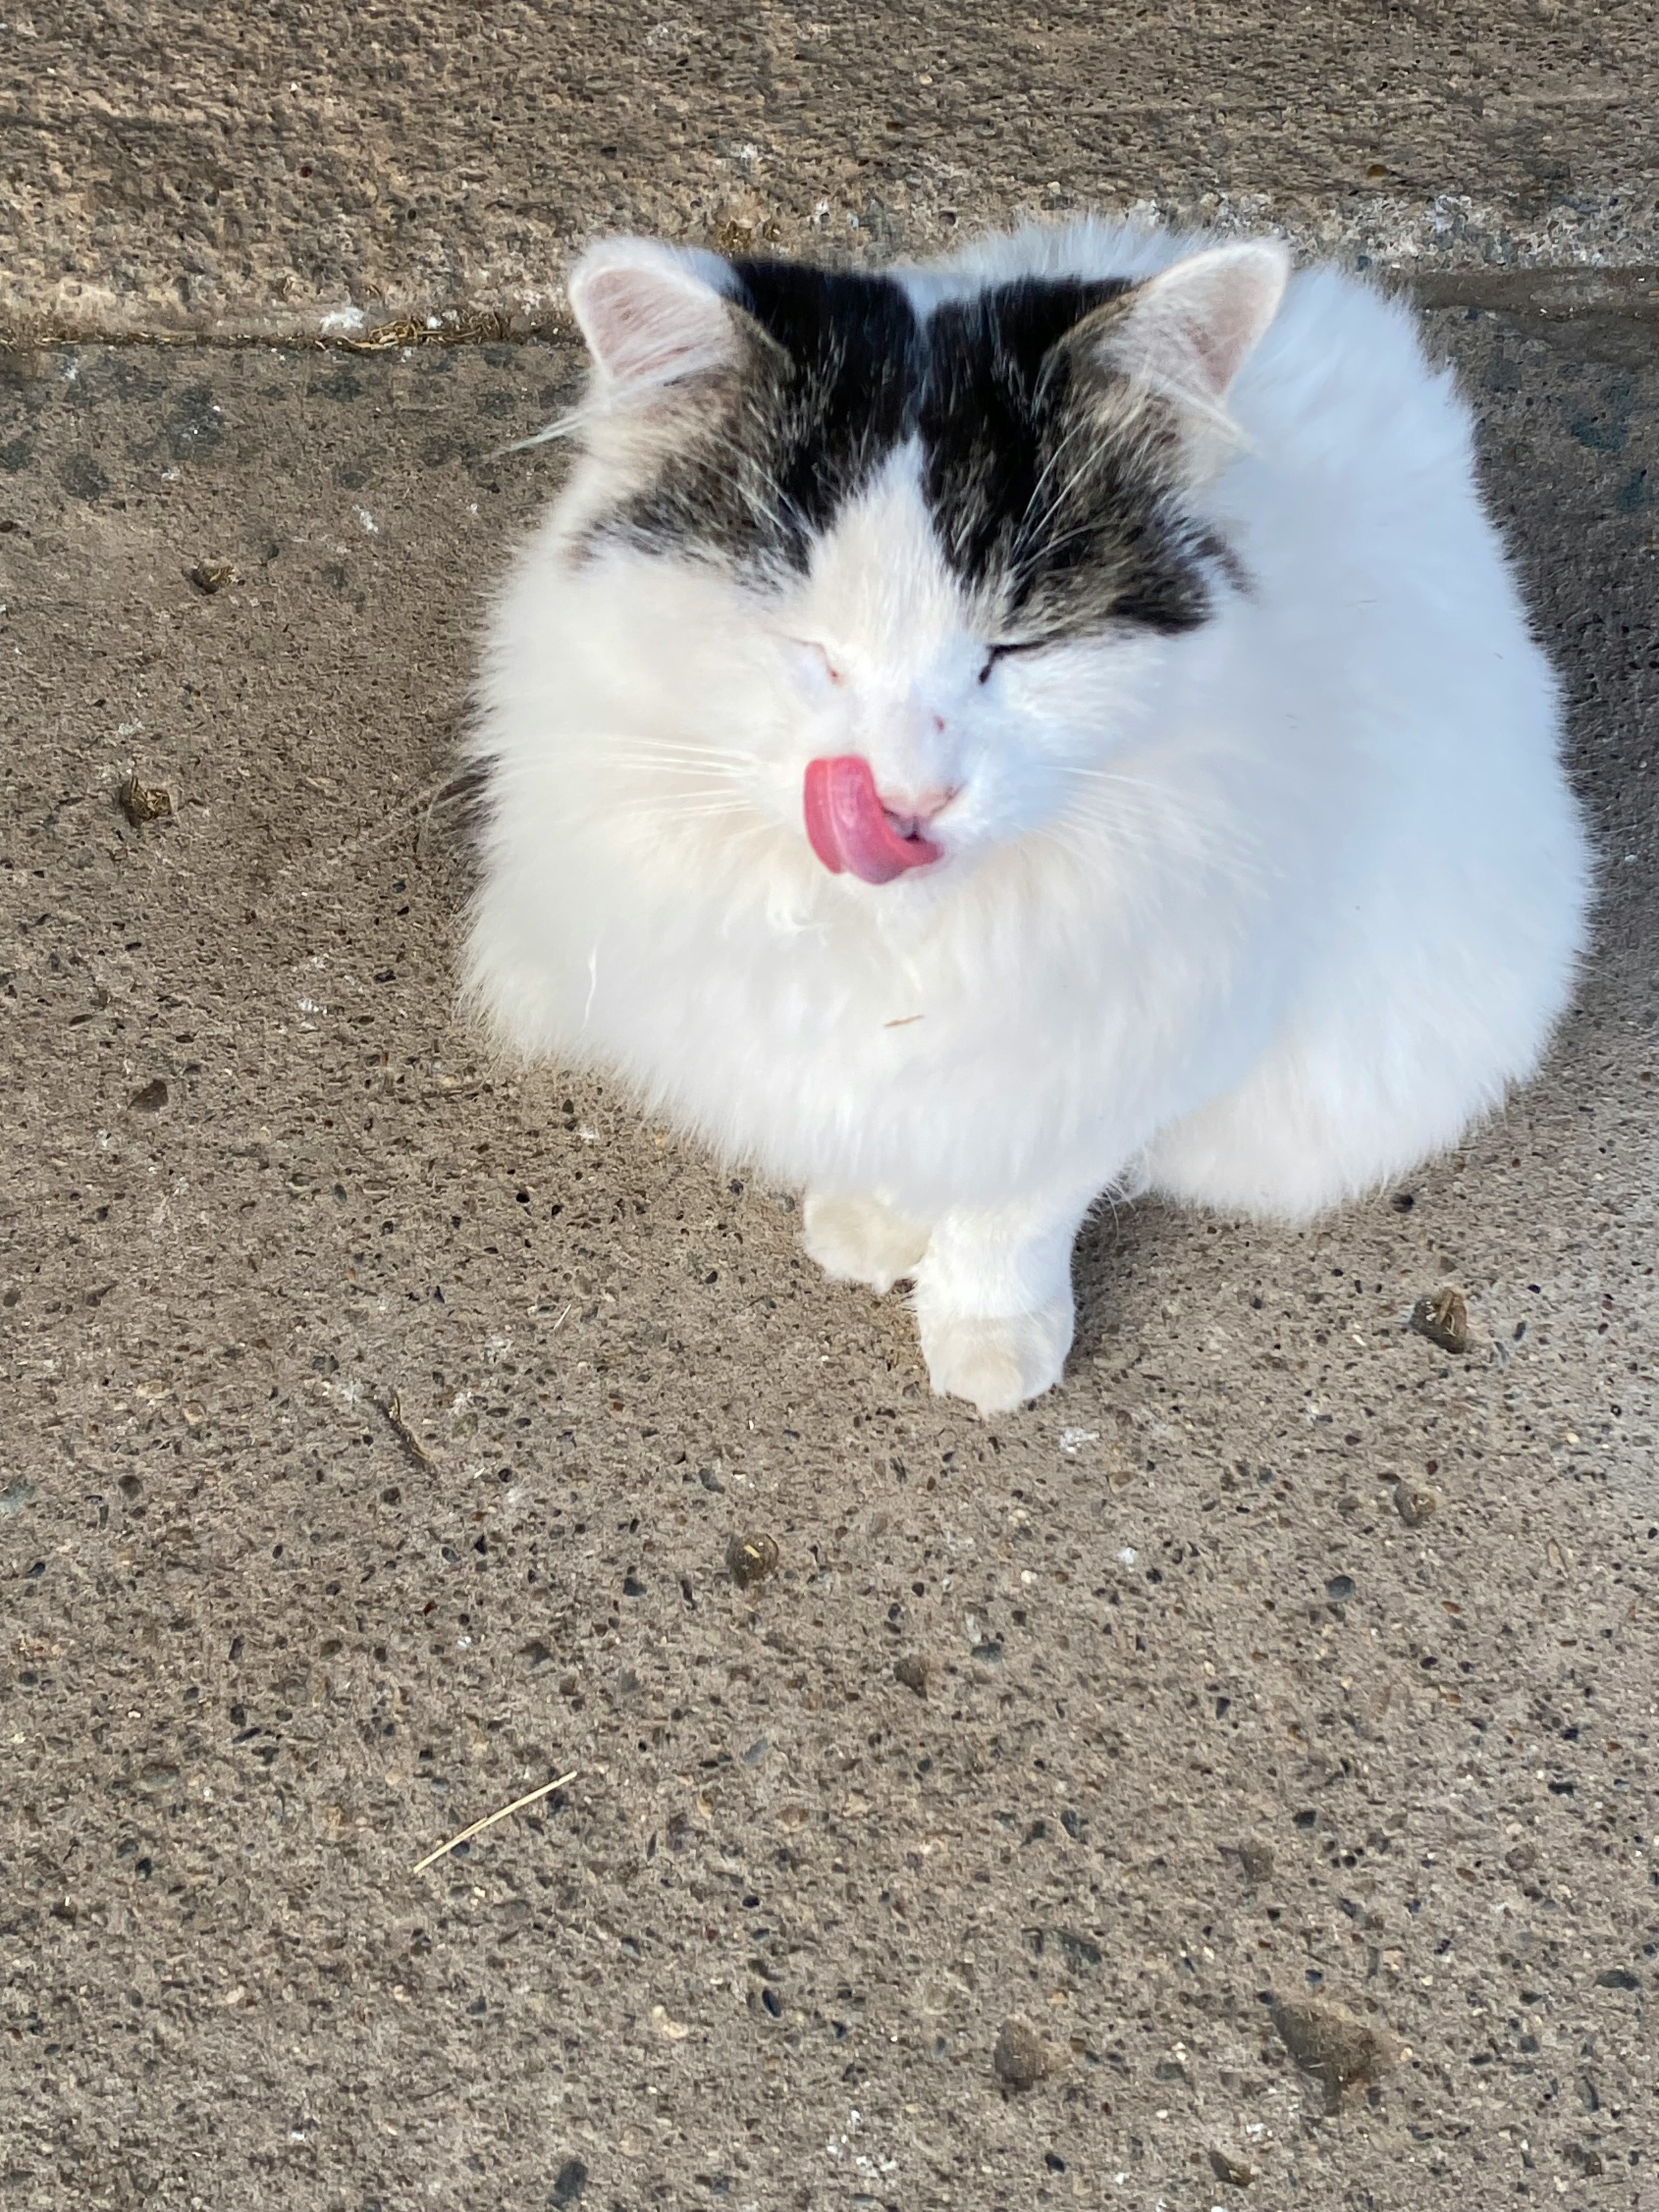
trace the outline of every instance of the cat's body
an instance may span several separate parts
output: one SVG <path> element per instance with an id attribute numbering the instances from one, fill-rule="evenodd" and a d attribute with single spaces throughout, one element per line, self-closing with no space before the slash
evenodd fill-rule
<path id="1" fill-rule="evenodd" d="M 1585 911 L 1585 846 L 1559 762 L 1556 696 L 1473 484 L 1468 421 L 1447 376 L 1427 369 L 1405 312 L 1328 269 L 1285 277 L 1278 253 L 1091 226 L 996 240 L 941 268 L 836 281 L 628 244 L 594 249 L 572 287 L 597 362 L 581 462 L 496 608 L 475 738 L 493 797 L 469 953 L 469 986 L 506 1039 L 532 1054 L 613 1071 L 653 1110 L 806 1193 L 806 1245 L 832 1272 L 885 1286 L 909 1274 L 933 1384 L 994 1410 L 1057 1380 L 1072 1332 L 1069 1250 L 1086 1209 L 1104 1190 L 1139 1190 L 1291 1220 L 1364 1192 L 1446 1145 L 1534 1064 L 1569 991 Z"/>

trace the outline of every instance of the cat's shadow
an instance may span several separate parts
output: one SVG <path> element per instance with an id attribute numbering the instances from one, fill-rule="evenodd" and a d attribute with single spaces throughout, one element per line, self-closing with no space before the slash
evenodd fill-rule
<path id="1" fill-rule="evenodd" d="M 1193 1218 L 1152 1197 L 1115 1205 L 1103 1201 L 1079 1233 L 1073 1255 L 1073 1277 L 1077 1316 L 1073 1358 L 1098 1355 L 1146 1292 L 1150 1279 L 1165 1273 L 1162 1263 L 1193 1233 Z"/>

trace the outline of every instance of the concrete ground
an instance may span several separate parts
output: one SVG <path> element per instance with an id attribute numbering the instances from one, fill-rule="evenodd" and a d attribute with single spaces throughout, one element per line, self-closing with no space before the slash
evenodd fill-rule
<path id="1" fill-rule="evenodd" d="M 805 19 L 471 11 L 453 26 L 364 9 L 337 40 L 314 11 L 98 10 L 105 36 L 14 21 L 13 192 L 29 198 L 0 368 L 0 653 L 5 712 L 0 1009 L 8 1028 L 0 1551 L 0 2207 L 503 2208 L 1343 2208 L 1659 2205 L 1656 1293 L 1659 349 L 1639 208 L 1656 173 L 1637 9 L 1538 7 L 1521 22 L 1459 7 L 1224 26 L 1198 8 L 1115 31 L 1097 10 Z M 902 244 L 1046 195 L 1250 206 L 1413 268 L 1433 337 L 1477 402 L 1486 477 L 1567 686 L 1575 764 L 1604 856 L 1600 932 L 1577 1008 L 1544 1078 L 1451 1160 L 1303 1236 L 1137 1207 L 1085 1242 L 1079 1351 L 1059 1393 L 991 1424 L 929 1396 L 902 1307 L 825 1284 L 797 1253 L 792 1197 L 714 1170 L 587 1080 L 492 1066 L 449 1005 L 464 860 L 441 786 L 481 591 L 559 477 L 556 452 L 495 457 L 570 394 L 579 363 L 559 337 L 349 352 L 298 342 L 342 301 L 538 318 L 557 242 L 617 218 L 799 236 L 819 198 Z M 282 179 L 301 112 L 366 198 L 350 234 L 313 225 Z M 1449 1286 L 1468 1300 L 1469 1348 L 1449 1352 L 1407 1325 L 1416 1300 Z M 574 1768 L 573 1781 L 417 1874 L 444 1838 Z M 500 193 L 534 150 L 559 185 L 529 228 Z M 1352 186 L 1375 143 L 1401 182 L 1389 204 Z M 412 182 L 406 230 L 386 210 L 388 144 Z M 291 343 L 224 344 L 281 310 Z M 196 343 L 103 343 L 143 327 Z"/>

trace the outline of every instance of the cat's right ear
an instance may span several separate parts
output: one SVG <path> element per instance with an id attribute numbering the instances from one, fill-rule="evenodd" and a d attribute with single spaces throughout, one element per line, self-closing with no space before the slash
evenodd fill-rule
<path id="1" fill-rule="evenodd" d="M 570 307 L 586 343 L 604 395 L 617 402 L 643 401 L 674 385 L 739 363 L 743 347 L 737 312 L 725 289 L 731 280 L 727 264 L 713 254 L 637 238 L 601 241 L 586 252 L 572 273 L 568 287 Z"/>

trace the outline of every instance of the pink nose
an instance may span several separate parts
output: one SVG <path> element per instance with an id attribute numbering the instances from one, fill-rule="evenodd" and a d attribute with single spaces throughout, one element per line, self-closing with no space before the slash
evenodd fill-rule
<path id="1" fill-rule="evenodd" d="M 956 793 L 949 789 L 929 788 L 917 794 L 901 794 L 885 791 L 878 793 L 879 804 L 890 820 L 904 836 L 913 836 L 927 825 L 950 802 Z"/>
<path id="2" fill-rule="evenodd" d="M 889 805 L 878 792 L 870 763 L 857 755 L 812 760 L 806 767 L 803 793 L 805 826 L 815 854 L 832 873 L 849 872 L 870 884 L 884 884 L 909 870 L 930 865 L 942 857 L 942 848 L 918 834 L 920 827 L 934 817 L 951 796 L 931 792 L 908 796 L 901 805 Z"/>

